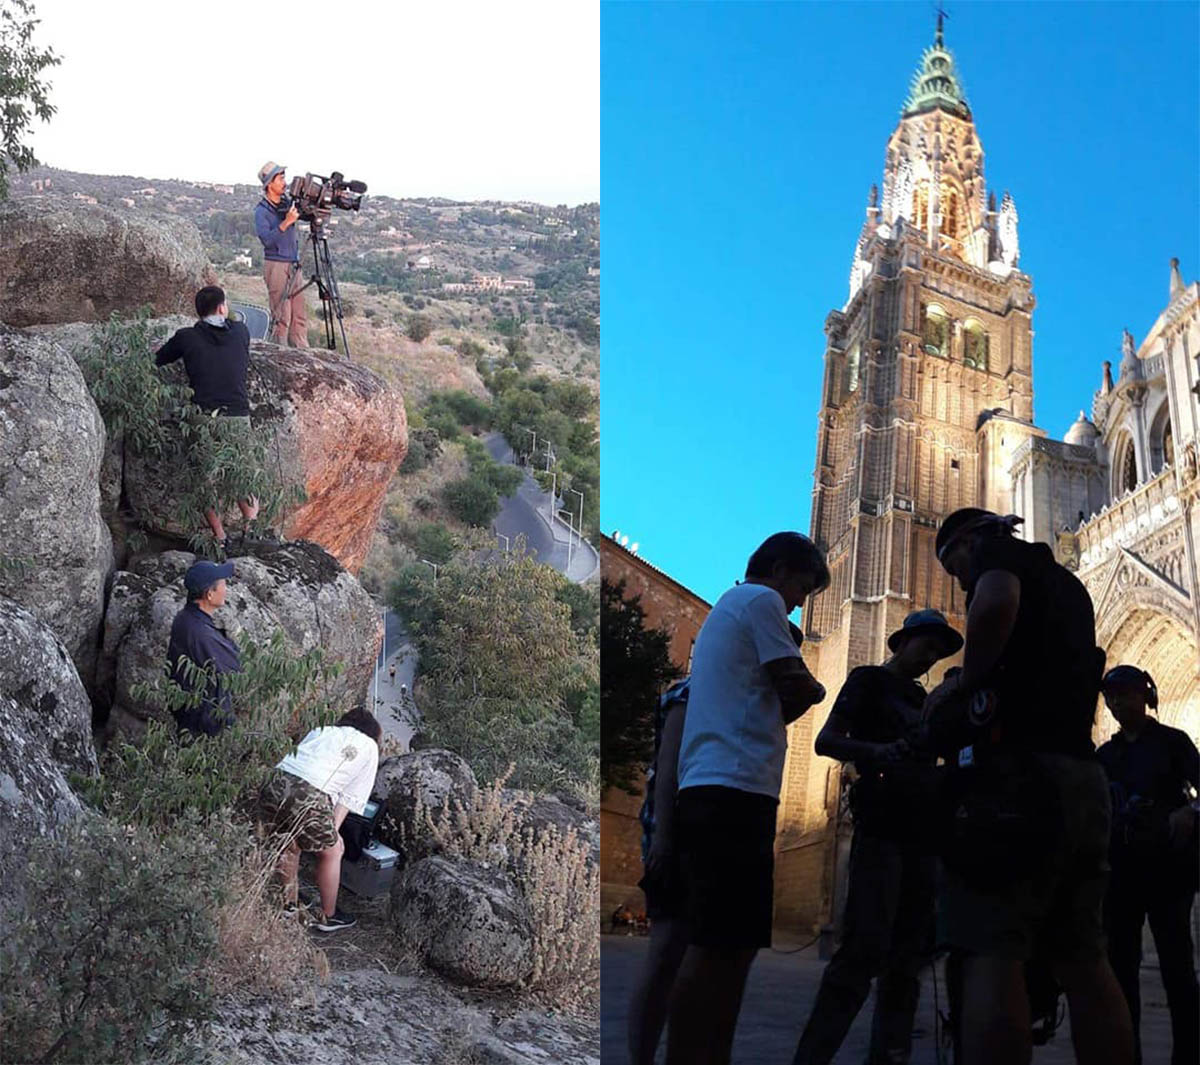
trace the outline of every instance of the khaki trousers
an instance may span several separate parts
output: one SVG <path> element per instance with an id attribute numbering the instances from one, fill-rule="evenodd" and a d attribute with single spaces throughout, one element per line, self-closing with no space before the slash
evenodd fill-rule
<path id="1" fill-rule="evenodd" d="M 292 347 L 307 347 L 307 315 L 303 293 L 298 291 L 303 284 L 302 270 L 298 264 L 269 260 L 264 260 L 264 279 L 267 287 L 271 313 L 275 323 L 271 339 L 280 344 L 286 343 Z M 289 274 L 292 282 L 289 287 Z"/>

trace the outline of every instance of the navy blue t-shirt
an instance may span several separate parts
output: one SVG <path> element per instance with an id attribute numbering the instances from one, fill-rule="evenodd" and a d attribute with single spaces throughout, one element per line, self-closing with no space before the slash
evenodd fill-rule
<path id="1" fill-rule="evenodd" d="M 240 654 L 236 643 L 214 624 L 212 618 L 195 603 L 189 602 L 176 616 L 172 625 L 168 650 L 168 662 L 172 671 L 172 679 L 187 692 L 194 690 L 185 673 L 180 658 L 185 657 L 198 666 L 215 668 L 217 675 L 241 672 Z M 176 715 L 180 727 L 213 736 L 234 719 L 231 696 L 215 678 L 206 684 L 203 698 L 199 707 L 181 711 Z"/>

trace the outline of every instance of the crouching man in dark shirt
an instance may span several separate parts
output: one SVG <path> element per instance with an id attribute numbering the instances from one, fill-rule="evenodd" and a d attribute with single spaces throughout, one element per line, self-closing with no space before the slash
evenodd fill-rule
<path id="1" fill-rule="evenodd" d="M 1187 798 L 1200 784 L 1200 753 L 1185 732 L 1158 722 L 1146 712 L 1158 705 L 1157 687 L 1148 673 L 1132 665 L 1120 665 L 1106 673 L 1102 690 L 1109 709 L 1120 724 L 1120 731 L 1099 749 L 1098 756 L 1108 778 L 1113 800 L 1113 827 L 1110 851 L 1111 877 L 1105 911 L 1110 961 L 1130 1006 L 1135 1040 L 1136 1060 L 1140 1065 L 1140 971 L 1143 927 L 1148 917 L 1158 954 L 1159 968 L 1170 1011 L 1173 1043 L 1171 1065 L 1195 1065 L 1200 1058 L 1200 1011 L 1189 916 L 1198 886 L 1197 815 Z"/>
<path id="2" fill-rule="evenodd" d="M 242 670 L 237 644 L 213 623 L 212 614 L 226 602 L 226 580 L 233 576 L 233 564 L 198 561 L 189 568 L 183 579 L 189 600 L 173 621 L 168 650 L 168 659 L 172 680 L 187 692 L 196 692 L 196 680 L 189 678 L 184 659 L 217 675 L 205 678 L 199 704 L 175 712 L 179 729 L 195 734 L 215 735 L 234 721 L 230 691 L 221 682 L 222 676 Z"/>
<path id="3" fill-rule="evenodd" d="M 250 428 L 250 409 L 246 384 L 249 361 L 250 334 L 246 324 L 229 320 L 225 293 L 219 286 L 208 286 L 199 290 L 195 298 L 195 307 L 199 320 L 196 325 L 178 330 L 156 353 L 156 366 L 163 366 L 182 359 L 193 393 L 194 402 L 202 411 L 219 416 L 216 426 L 218 438 L 231 439 L 248 435 Z M 205 517 L 218 543 L 225 547 L 227 539 L 221 518 L 214 506 L 205 510 Z M 247 522 L 253 521 L 258 515 L 258 500 L 251 498 L 239 500 L 238 506 Z"/>
<path id="4" fill-rule="evenodd" d="M 1021 541 L 1012 532 L 1022 519 L 964 507 L 945 518 L 935 539 L 938 560 L 966 591 L 967 619 L 963 669 L 931 692 L 924 707 L 927 724 L 959 705 L 972 708 L 974 733 L 951 759 L 960 789 L 949 846 L 943 844 L 944 888 L 939 897 L 938 929 L 943 945 L 963 955 L 961 1039 L 963 1065 L 1024 1065 L 1031 1060 L 1032 1022 L 1023 966 L 1035 956 L 1049 964 L 1068 996 L 1072 1038 L 1077 1060 L 1088 1065 L 1129 1065 L 1134 1055 L 1128 1008 L 1106 956 L 1102 911 L 1108 876 L 1109 799 L 1107 783 L 1090 739 L 1103 668 L 1103 653 L 1096 648 L 1093 606 L 1083 583 L 1056 561 L 1046 544 Z"/>
<path id="5" fill-rule="evenodd" d="M 794 1058 L 794 1065 L 827 1065 L 834 1058 L 876 979 L 877 991 L 869 1061 L 903 1063 L 910 1059 L 913 1021 L 918 999 L 920 965 L 932 946 L 936 863 L 927 833 L 932 818 L 936 776 L 933 757 L 917 753 L 909 744 L 919 729 L 926 692 L 916 679 L 940 660 L 956 653 L 964 641 L 938 610 L 914 610 L 887 640 L 893 656 L 882 666 L 861 666 L 850 673 L 815 744 L 817 754 L 854 763 L 859 776 L 850 790 L 854 825 L 842 943 L 825 970 L 818 995 Z"/>

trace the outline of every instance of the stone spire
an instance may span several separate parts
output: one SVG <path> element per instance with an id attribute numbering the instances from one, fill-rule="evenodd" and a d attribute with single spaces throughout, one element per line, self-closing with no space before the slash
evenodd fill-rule
<path id="1" fill-rule="evenodd" d="M 1185 287 L 1179 268 L 1179 258 L 1172 258 L 1170 261 L 1171 272 L 1170 277 L 1170 286 L 1169 299 L 1173 300 Z"/>
<path id="2" fill-rule="evenodd" d="M 943 25 L 943 13 L 939 11 L 935 41 L 923 54 L 920 65 L 912 80 L 910 91 L 902 112 L 902 117 L 908 117 L 938 108 L 970 120 L 971 114 L 964 91 L 955 68 L 953 56 L 944 46 Z"/>
<path id="3" fill-rule="evenodd" d="M 1123 331 L 1122 346 L 1122 359 L 1120 365 L 1120 378 L 1122 383 L 1139 379 L 1143 376 L 1141 363 L 1136 355 L 1134 338 L 1127 328 Z"/>

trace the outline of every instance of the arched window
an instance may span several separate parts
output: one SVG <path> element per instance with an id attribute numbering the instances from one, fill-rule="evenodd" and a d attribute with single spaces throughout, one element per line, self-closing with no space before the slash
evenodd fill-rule
<path id="1" fill-rule="evenodd" d="M 1167 465 L 1173 464 L 1174 456 L 1173 440 L 1168 401 L 1164 400 L 1152 420 L 1150 432 L 1150 465 L 1152 475 L 1156 475 Z"/>
<path id="2" fill-rule="evenodd" d="M 1123 496 L 1137 487 L 1137 478 L 1136 455 L 1133 441 L 1127 432 L 1122 432 L 1113 451 L 1114 460 L 1113 464 L 1114 482 L 1113 493 L 1115 497 Z"/>
<path id="3" fill-rule="evenodd" d="M 850 347 L 847 355 L 846 384 L 846 389 L 849 394 L 857 390 L 859 379 L 860 349 L 857 342 Z"/>
<path id="4" fill-rule="evenodd" d="M 956 190 L 948 185 L 942 185 L 940 191 L 940 233 L 956 241 L 962 238 L 960 200 Z"/>
<path id="5" fill-rule="evenodd" d="M 923 307 L 922 312 L 923 317 L 922 328 L 923 345 L 926 352 L 938 356 L 947 357 L 949 353 L 949 319 L 944 310 L 938 304 L 930 304 Z"/>
<path id="6" fill-rule="evenodd" d="M 912 225 L 919 230 L 927 231 L 929 224 L 929 186 L 925 181 L 916 186 L 913 193 L 913 207 L 911 219 Z"/>
<path id="7" fill-rule="evenodd" d="M 981 323 L 973 319 L 969 319 L 964 325 L 964 364 L 969 367 L 986 370 L 988 365 L 988 336 Z"/>

